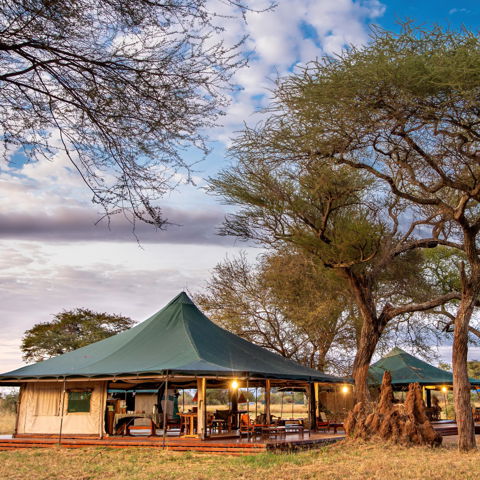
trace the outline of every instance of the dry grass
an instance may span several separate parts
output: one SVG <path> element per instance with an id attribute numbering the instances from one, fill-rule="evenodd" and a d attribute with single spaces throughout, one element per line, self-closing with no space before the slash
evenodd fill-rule
<path id="1" fill-rule="evenodd" d="M 15 421 L 16 417 L 14 413 L 6 412 L 0 410 L 0 434 L 12 434 L 14 431 L 15 425 Z"/>
<path id="2" fill-rule="evenodd" d="M 321 450 L 290 455 L 265 454 L 254 456 L 238 457 L 183 453 L 172 453 L 149 449 L 84 449 L 74 450 L 60 449 L 32 450 L 0 452 L 0 478 L 7 480 L 98 480 L 164 480 L 182 479 L 187 480 L 209 480 L 224 479 L 247 480 L 283 480 L 316 479 L 341 480 L 345 479 L 380 480 L 413 480 L 478 479 L 480 453 L 462 454 L 453 449 L 403 448 L 376 444 L 340 443 Z"/>

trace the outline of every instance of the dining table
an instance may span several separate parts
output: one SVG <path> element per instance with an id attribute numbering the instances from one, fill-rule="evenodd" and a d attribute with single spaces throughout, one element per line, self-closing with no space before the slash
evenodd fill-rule
<path id="1" fill-rule="evenodd" d="M 193 412 L 186 412 L 184 413 L 179 413 L 180 418 L 181 416 L 182 425 L 185 425 L 186 429 L 184 434 L 183 437 L 194 437 L 198 436 L 194 433 L 195 431 L 195 422 L 197 418 L 197 413 Z"/>

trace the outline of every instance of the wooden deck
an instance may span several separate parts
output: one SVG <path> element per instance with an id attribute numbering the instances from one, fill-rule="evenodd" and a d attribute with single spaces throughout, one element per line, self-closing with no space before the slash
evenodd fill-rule
<path id="1" fill-rule="evenodd" d="M 187 451 L 222 454 L 243 455 L 248 455 L 269 452 L 291 452 L 321 447 L 338 441 L 344 438 L 344 434 L 324 433 L 312 433 L 311 435 L 305 434 L 303 438 L 298 434 L 288 434 L 283 438 L 272 438 L 266 439 L 259 436 L 250 439 L 244 438 L 214 438 L 203 441 L 193 438 L 167 437 L 164 444 L 163 437 L 124 437 L 114 436 L 101 439 L 93 436 L 62 436 L 61 440 L 55 435 L 19 435 L 14 438 L 0 438 L 0 450 L 32 448 L 48 448 L 59 446 L 67 448 L 101 447 L 112 448 L 129 448 L 133 447 L 156 448 L 179 452 Z"/>
<path id="2" fill-rule="evenodd" d="M 453 421 L 441 421 L 439 422 L 432 422 L 434 429 L 443 436 L 451 436 L 458 435 L 458 429 L 457 424 Z M 480 423 L 476 422 L 475 425 L 475 434 L 480 435 Z"/>
<path id="3" fill-rule="evenodd" d="M 58 435 L 18 435 L 14 438 L 6 436 L 0 436 L 0 450 L 22 449 L 29 448 L 50 448 L 54 447 L 75 448 L 95 447 L 116 448 L 133 448 L 138 447 L 164 449 L 169 451 L 182 452 L 188 451 L 215 454 L 248 455 L 269 452 L 290 452 L 318 448 L 334 443 L 344 438 L 344 434 L 342 430 L 337 434 L 330 432 L 304 434 L 303 439 L 300 434 L 288 434 L 284 437 L 278 438 L 268 438 L 257 436 L 249 439 L 245 437 L 219 436 L 204 441 L 194 438 L 168 437 L 164 441 L 162 436 L 113 436 L 100 439 L 96 436 L 82 435 L 63 435 L 60 441 Z M 453 436 L 458 435 L 458 429 L 456 423 L 443 421 L 444 422 L 432 422 L 435 429 L 443 436 Z M 480 422 L 475 425 L 476 434 L 480 434 Z"/>

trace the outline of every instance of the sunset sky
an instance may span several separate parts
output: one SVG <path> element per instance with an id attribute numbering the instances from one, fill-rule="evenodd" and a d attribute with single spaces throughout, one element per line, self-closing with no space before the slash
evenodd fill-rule
<path id="1" fill-rule="evenodd" d="M 22 365 L 19 345 L 23 332 L 38 322 L 50 320 L 53 314 L 77 307 L 127 315 L 140 322 L 158 310 L 181 290 L 196 292 L 202 288 L 215 264 L 227 255 L 232 256 L 244 248 L 253 260 L 259 250 L 236 241 L 215 235 L 225 213 L 225 207 L 204 192 L 207 178 L 229 163 L 224 154 L 229 141 L 245 122 L 254 124 L 262 115 L 256 111 L 267 105 L 276 74 L 286 75 L 298 66 L 323 55 L 338 52 L 347 44 L 363 45 L 369 40 L 369 25 L 376 24 L 388 29 L 397 30 L 397 20 L 409 18 L 427 26 L 437 23 L 457 28 L 463 24 L 475 31 L 480 23 L 480 3 L 472 1 L 394 0 L 381 2 L 376 0 L 278 0 L 278 8 L 263 14 L 248 13 L 246 23 L 224 17 L 226 42 L 233 44 L 246 34 L 245 52 L 253 52 L 249 67 L 238 72 L 234 80 L 240 88 L 234 95 L 220 127 L 208 133 L 213 151 L 209 158 L 195 167 L 195 185 L 183 185 L 164 200 L 166 216 L 175 224 L 166 231 L 154 231 L 149 226 L 137 229 L 140 245 L 132 234 L 131 226 L 120 217 L 114 219 L 109 230 L 105 222 L 96 223 L 100 214 L 91 203 L 88 192 L 65 158 L 59 156 L 48 162 L 3 166 L 0 170 L 0 304 L 1 318 L 0 341 L 0 371 L 7 371 Z M 471 348 L 471 358 L 480 358 L 479 349 Z M 448 361 L 448 347 L 439 352 Z"/>

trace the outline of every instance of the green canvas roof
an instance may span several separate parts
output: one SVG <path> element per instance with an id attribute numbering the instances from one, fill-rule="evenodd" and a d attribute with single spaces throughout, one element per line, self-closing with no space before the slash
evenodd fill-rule
<path id="1" fill-rule="evenodd" d="M 405 385 L 411 383 L 418 383 L 424 385 L 440 385 L 444 384 L 448 385 L 453 383 L 453 377 L 452 373 L 433 366 L 409 354 L 403 350 L 397 347 L 380 360 L 370 366 L 369 371 L 369 383 L 374 384 L 381 384 L 383 375 L 385 371 L 390 371 L 393 385 Z M 480 380 L 470 379 L 471 385 L 480 385 Z"/>
<path id="2" fill-rule="evenodd" d="M 68 353 L 0 375 L 0 381 L 4 383 L 30 378 L 93 377 L 159 374 L 197 375 L 212 376 L 237 376 L 246 375 L 259 377 L 337 383 L 347 380 L 305 367 L 253 344 L 221 328 L 208 319 L 183 291 L 165 307 L 145 321 L 126 331 L 106 339 Z"/>

